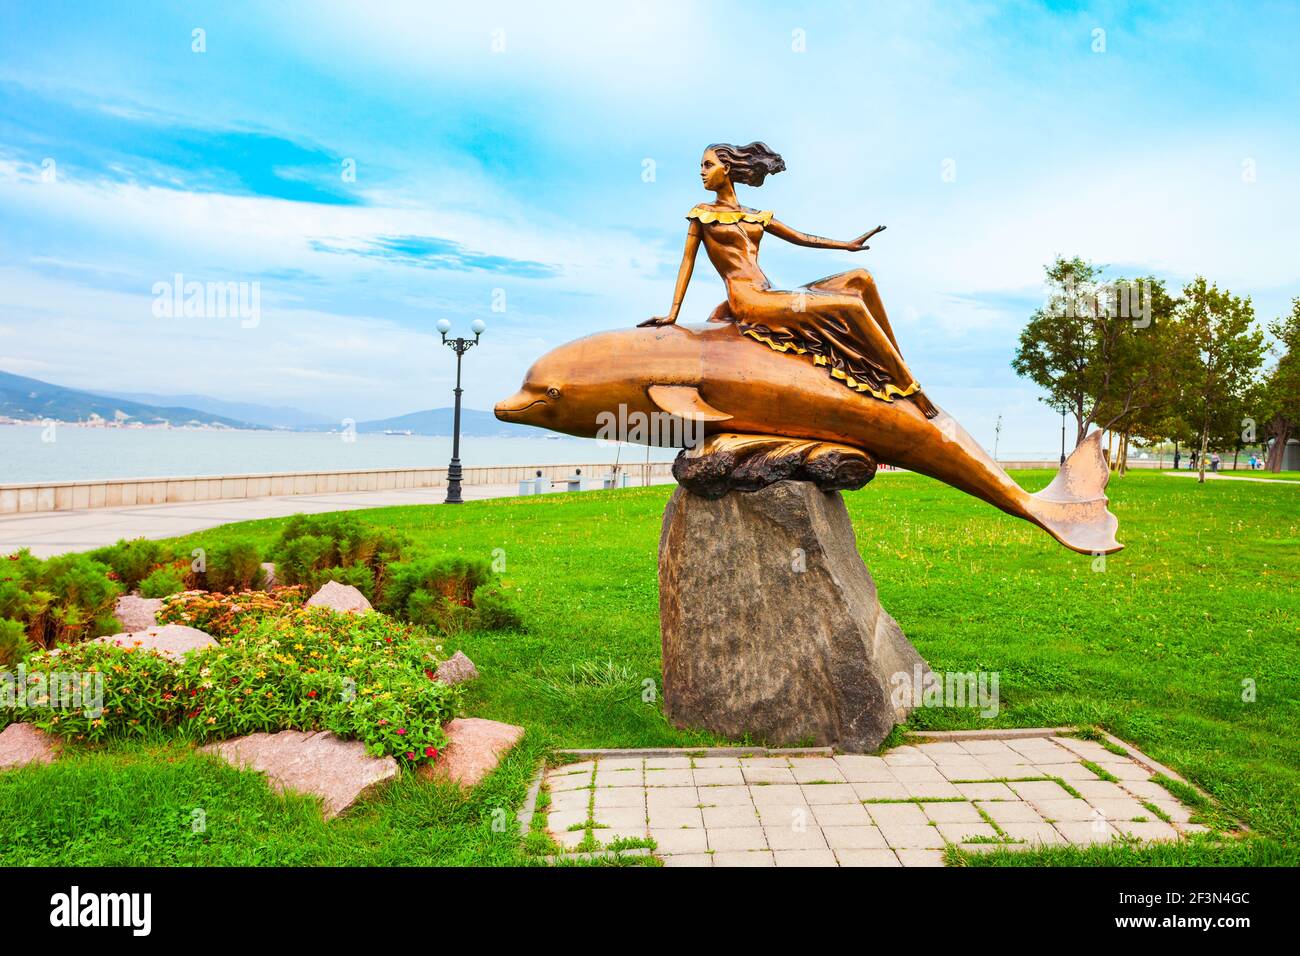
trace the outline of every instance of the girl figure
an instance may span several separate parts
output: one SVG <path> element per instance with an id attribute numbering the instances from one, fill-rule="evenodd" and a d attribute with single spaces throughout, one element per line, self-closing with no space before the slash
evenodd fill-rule
<path id="1" fill-rule="evenodd" d="M 717 195 L 713 203 L 697 205 L 689 211 L 685 248 L 669 313 L 640 323 L 643 327 L 676 323 L 700 243 L 727 286 L 727 301 L 714 312 L 709 321 L 735 321 L 743 334 L 777 351 L 806 355 L 849 388 L 887 402 L 907 396 L 930 419 L 939 412 L 923 393 L 904 362 L 872 276 L 863 268 L 832 276 L 791 291 L 774 291 L 758 264 L 758 245 L 765 232 L 801 246 L 852 251 L 866 250 L 866 239 L 885 228 L 880 226 L 850 241 L 837 241 L 802 233 L 773 218 L 772 211 L 757 211 L 738 204 L 734 183 L 759 187 L 768 175 L 785 170 L 783 159 L 760 141 L 742 147 L 714 143 L 703 154 L 700 172 L 704 187 Z"/>

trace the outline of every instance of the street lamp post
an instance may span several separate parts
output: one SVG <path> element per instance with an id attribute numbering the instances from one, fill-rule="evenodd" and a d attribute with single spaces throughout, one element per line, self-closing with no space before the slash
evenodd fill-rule
<path id="1" fill-rule="evenodd" d="M 444 319 L 438 322 L 437 326 L 444 344 L 453 349 L 457 356 L 453 432 L 453 450 L 448 472 L 448 485 L 447 496 L 444 503 L 455 504 L 462 503 L 461 490 L 462 470 L 459 455 L 462 389 L 461 384 L 461 361 L 465 352 L 478 343 L 479 338 L 485 329 L 485 323 L 478 318 L 470 325 L 474 335 L 474 339 L 459 337 L 448 339 L 447 334 L 451 327 L 450 322 Z"/>
<path id="2" fill-rule="evenodd" d="M 1062 413 L 1061 440 L 1061 446 L 1060 465 L 1063 466 L 1066 461 L 1065 447 L 1066 423 L 1066 410 L 1063 406 Z"/>

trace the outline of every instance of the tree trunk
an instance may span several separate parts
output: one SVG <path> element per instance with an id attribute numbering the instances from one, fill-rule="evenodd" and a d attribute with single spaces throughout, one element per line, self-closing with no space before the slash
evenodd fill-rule
<path id="1" fill-rule="evenodd" d="M 1280 472 L 1285 454 L 1285 449 L 1292 433 L 1292 426 L 1284 420 L 1275 419 L 1271 424 L 1272 437 L 1274 441 L 1268 452 L 1266 463 L 1267 470 L 1274 473 Z"/>
<path id="2" fill-rule="evenodd" d="M 1232 470 L 1237 470 L 1240 450 L 1240 446 L 1236 446 L 1238 447 L 1234 450 L 1234 457 L 1233 461 Z"/>
<path id="3" fill-rule="evenodd" d="M 1200 451 L 1198 466 L 1198 483 L 1204 483 L 1205 479 L 1206 463 L 1208 444 L 1208 421 L 1204 426 L 1201 434 Z"/>

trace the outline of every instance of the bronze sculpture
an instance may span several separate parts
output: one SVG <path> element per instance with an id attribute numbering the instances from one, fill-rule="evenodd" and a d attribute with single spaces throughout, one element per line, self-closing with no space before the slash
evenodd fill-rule
<path id="1" fill-rule="evenodd" d="M 753 210 L 738 203 L 733 183 L 760 187 L 767 176 L 785 170 L 784 160 L 761 142 L 742 147 L 714 143 L 702 156 L 700 175 L 705 188 L 715 192 L 715 203 L 694 206 L 687 214 L 689 225 L 671 309 L 667 316 L 651 318 L 642 326 L 676 323 L 700 243 L 727 286 L 728 298 L 709 321 L 736 321 L 742 333 L 781 353 L 811 354 L 815 364 L 827 366 L 831 375 L 853 389 L 889 402 L 895 397 L 910 397 L 929 418 L 938 414 L 906 367 L 872 276 L 862 268 L 819 280 L 794 291 L 774 291 L 758 264 L 758 246 L 765 232 L 800 246 L 851 251 L 866 250 L 866 240 L 886 227 L 879 226 L 850 241 L 837 241 L 802 233 L 775 219 L 772 212 Z"/>
<path id="2" fill-rule="evenodd" d="M 1048 487 L 1034 495 L 1022 490 L 957 422 L 926 398 L 904 363 L 871 277 L 863 269 L 826 279 L 794 292 L 773 291 L 757 266 L 757 244 L 765 231 L 804 245 L 857 250 L 878 229 L 843 243 L 800 234 L 772 217 L 736 204 L 732 182 L 761 183 L 764 176 L 785 168 L 780 158 L 758 142 L 747 147 L 713 146 L 706 151 L 700 173 L 720 202 L 691 209 L 685 252 L 670 313 L 629 329 L 595 334 L 555 349 L 533 364 L 519 393 L 496 406 L 496 417 L 584 437 L 597 437 L 610 414 L 672 417 L 696 424 L 706 437 L 679 458 L 675 472 L 685 486 L 709 495 L 732 488 L 746 489 L 793 477 L 816 481 L 823 488 L 861 487 L 880 461 L 928 475 L 1041 527 L 1065 546 L 1082 553 L 1103 554 L 1120 550 L 1104 490 L 1108 476 L 1096 431 L 1079 445 Z M 727 283 L 728 297 L 701 327 L 675 324 L 700 243 Z"/>

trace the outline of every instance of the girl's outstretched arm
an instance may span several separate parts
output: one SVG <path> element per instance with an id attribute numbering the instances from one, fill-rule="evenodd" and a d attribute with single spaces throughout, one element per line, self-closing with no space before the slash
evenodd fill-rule
<path id="1" fill-rule="evenodd" d="M 694 263 L 701 240 L 701 226 L 696 220 L 690 220 L 684 250 L 676 282 L 671 309 L 666 316 L 657 316 L 637 324 L 640 327 L 674 324 L 677 320 L 683 300 L 693 272 Z"/>
<path id="2" fill-rule="evenodd" d="M 865 244 L 870 237 L 884 230 L 885 226 L 879 226 L 854 239 L 845 241 L 835 240 L 803 233 L 773 218 L 766 227 L 769 233 L 793 244 L 814 248 L 842 250 L 847 251 L 858 251 L 868 248 Z"/>

